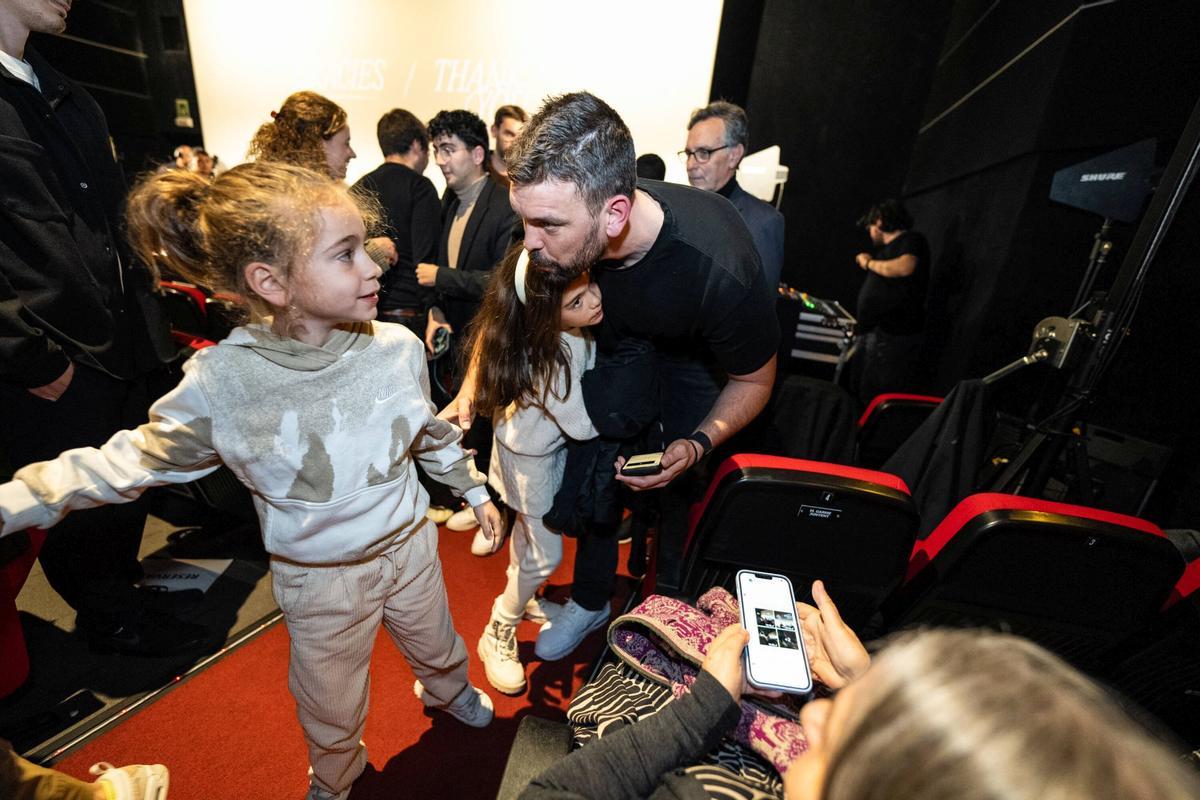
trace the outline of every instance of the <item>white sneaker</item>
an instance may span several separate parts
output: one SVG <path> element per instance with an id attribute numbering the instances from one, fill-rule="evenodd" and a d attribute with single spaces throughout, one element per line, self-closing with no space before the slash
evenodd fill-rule
<path id="1" fill-rule="evenodd" d="M 480 728 L 486 727 L 492 722 L 494 715 L 494 708 L 491 700 L 483 691 L 470 685 L 470 692 L 465 693 L 459 699 L 447 706 L 439 706 L 434 703 L 427 702 L 427 696 L 423 685 L 420 680 L 415 680 L 413 688 L 414 693 L 427 707 L 446 712 L 461 722 L 471 727 Z"/>
<path id="2" fill-rule="evenodd" d="M 535 654 L 544 661 L 552 661 L 560 659 L 574 651 L 587 635 L 608 622 L 610 614 L 608 606 L 593 612 L 580 606 L 572 599 L 567 602 L 553 620 L 548 621 L 540 630 L 535 646 Z"/>
<path id="3" fill-rule="evenodd" d="M 479 526 L 478 520 L 476 518 L 473 509 L 469 507 L 453 513 L 448 519 L 445 524 L 449 530 L 462 532 L 471 530 Z"/>
<path id="4" fill-rule="evenodd" d="M 515 626 L 505 624 L 499 620 L 492 618 L 479 641 L 477 651 L 484 666 L 488 682 L 495 688 L 504 693 L 514 695 L 524 693 L 526 686 L 525 670 L 519 659 Z"/>
<path id="5" fill-rule="evenodd" d="M 499 535 L 499 541 L 494 541 L 488 538 L 484 532 L 482 527 L 479 527 L 474 536 L 470 547 L 470 551 L 474 556 L 485 557 L 494 554 L 500 550 L 504 539 L 504 530 Z"/>
<path id="6" fill-rule="evenodd" d="M 432 505 L 428 507 L 426 515 L 428 519 L 438 525 L 444 524 L 454 513 L 451 509 L 445 507 Z"/>
<path id="7" fill-rule="evenodd" d="M 169 786 L 169 770 L 162 764 L 144 765 L 131 765 L 123 767 L 116 767 L 106 762 L 100 762 L 91 766 L 89 773 L 99 776 L 96 783 L 108 783 L 113 790 L 116 800 L 166 800 Z"/>
<path id="8" fill-rule="evenodd" d="M 539 596 L 534 596 L 526 605 L 522 618 L 540 625 L 558 617 L 564 608 L 562 604 L 555 603 Z"/>

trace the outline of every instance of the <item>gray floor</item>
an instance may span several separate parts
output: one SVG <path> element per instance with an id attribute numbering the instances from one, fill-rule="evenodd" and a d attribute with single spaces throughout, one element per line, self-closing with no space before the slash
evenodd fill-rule
<path id="1" fill-rule="evenodd" d="M 35 565 L 17 600 L 31 660 L 31 677 L 15 695 L 0 702 L 0 737 L 11 740 L 18 751 L 35 761 L 50 763 L 66 754 L 123 710 L 150 701 L 179 677 L 202 668 L 219 656 L 223 646 L 257 630 L 277 613 L 257 526 L 210 514 L 195 504 L 166 493 L 152 499 L 153 514 L 147 521 L 140 557 L 233 559 L 230 565 L 206 592 L 202 602 L 183 616 L 206 626 L 212 633 L 212 645 L 201 653 L 185 658 L 148 658 L 92 654 L 84 640 L 74 634 L 74 612 L 49 586 L 39 565 Z"/>

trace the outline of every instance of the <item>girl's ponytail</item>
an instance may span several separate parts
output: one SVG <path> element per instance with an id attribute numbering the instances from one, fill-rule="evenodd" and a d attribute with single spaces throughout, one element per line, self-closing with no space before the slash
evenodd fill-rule
<path id="1" fill-rule="evenodd" d="M 181 170 L 169 170 L 148 175 L 131 191 L 126 211 L 127 234 L 134 252 L 151 271 L 157 281 L 163 268 L 189 282 L 205 285 L 214 283 L 200 228 L 200 208 L 210 189 L 210 182 L 197 174 Z"/>

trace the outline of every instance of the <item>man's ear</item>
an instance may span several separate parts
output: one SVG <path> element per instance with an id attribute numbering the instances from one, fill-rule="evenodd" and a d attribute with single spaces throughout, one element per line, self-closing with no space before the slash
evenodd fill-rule
<path id="1" fill-rule="evenodd" d="M 472 151 L 472 158 L 474 163 L 478 166 L 483 164 L 486 158 L 486 149 L 482 146 L 476 146 Z"/>
<path id="2" fill-rule="evenodd" d="M 738 168 L 745 154 L 745 148 L 741 143 L 730 146 L 730 157 L 732 160 L 734 170 Z"/>
<path id="3" fill-rule="evenodd" d="M 286 308 L 290 303 L 290 297 L 287 286 L 277 268 L 264 262 L 250 262 L 244 268 L 244 276 L 248 287 L 269 304 L 277 308 Z"/>
<path id="4" fill-rule="evenodd" d="M 629 196 L 622 194 L 611 196 L 605 203 L 603 211 L 605 222 L 605 230 L 610 239 L 617 239 L 624 232 L 628 223 L 632 210 L 633 199 Z"/>
<path id="5" fill-rule="evenodd" d="M 424 144 L 418 139 L 414 139 L 411 143 L 408 152 L 408 156 L 419 157 L 424 152 L 428 151 L 428 144 Z"/>

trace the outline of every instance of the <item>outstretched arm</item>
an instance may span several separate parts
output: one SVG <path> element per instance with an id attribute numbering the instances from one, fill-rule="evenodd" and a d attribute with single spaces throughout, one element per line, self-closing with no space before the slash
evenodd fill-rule
<path id="1" fill-rule="evenodd" d="M 117 432 L 101 448 L 79 448 L 66 451 L 54 460 L 30 464 L 17 471 L 13 480 L 0 486 L 0 536 L 30 527 L 51 527 L 71 511 L 134 500 L 152 486 L 193 481 L 214 471 L 221 463 L 211 443 L 212 421 L 208 403 L 197 382 L 187 375 L 178 387 L 151 406 L 149 422 L 135 429 Z"/>

